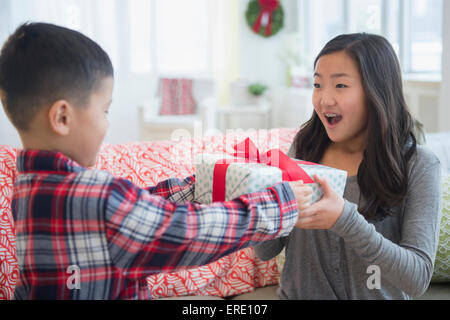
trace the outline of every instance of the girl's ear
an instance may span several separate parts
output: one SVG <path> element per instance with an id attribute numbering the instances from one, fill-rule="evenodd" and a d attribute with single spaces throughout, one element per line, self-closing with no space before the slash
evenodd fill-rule
<path id="1" fill-rule="evenodd" d="M 57 134 L 63 136 L 67 136 L 70 132 L 70 125 L 73 120 L 73 108 L 71 104 L 65 100 L 58 100 L 52 104 L 49 110 L 48 115 L 51 130 Z"/>

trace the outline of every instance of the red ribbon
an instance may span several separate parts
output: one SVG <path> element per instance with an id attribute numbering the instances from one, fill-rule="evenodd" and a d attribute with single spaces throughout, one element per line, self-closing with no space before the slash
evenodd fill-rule
<path id="1" fill-rule="evenodd" d="M 261 26 L 263 17 L 267 17 L 268 21 L 266 26 L 265 33 L 266 36 L 270 36 L 272 31 L 271 29 L 272 23 L 273 13 L 279 6 L 279 1 L 277 0 L 258 0 L 258 2 L 261 8 L 261 10 L 257 19 L 253 27 L 254 32 L 259 33 Z"/>
<path id="2" fill-rule="evenodd" d="M 251 139 L 247 138 L 246 140 L 234 146 L 235 151 L 234 156 L 239 158 L 229 159 L 223 159 L 216 162 L 214 167 L 213 180 L 213 202 L 221 201 L 225 201 L 226 172 L 229 166 L 233 163 L 259 163 L 279 168 L 282 172 L 282 181 L 296 181 L 301 180 L 306 184 L 314 183 L 314 181 L 298 164 L 313 165 L 318 165 L 315 163 L 304 161 L 294 160 L 289 157 L 280 150 L 276 149 L 269 150 L 266 154 L 260 155 L 259 151 Z"/>

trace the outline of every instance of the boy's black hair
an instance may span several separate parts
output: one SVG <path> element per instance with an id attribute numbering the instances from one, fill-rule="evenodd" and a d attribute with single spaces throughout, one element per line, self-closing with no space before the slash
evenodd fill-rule
<path id="1" fill-rule="evenodd" d="M 0 54 L 0 90 L 2 94 L 2 101 L 13 124 L 19 130 L 27 130 L 33 118 L 40 108 L 47 106 L 61 99 L 67 100 L 76 105 L 86 105 L 91 94 L 104 78 L 114 75 L 113 66 L 106 52 L 96 43 L 79 32 L 51 24 L 43 23 L 25 23 L 17 28 L 5 43 Z"/>

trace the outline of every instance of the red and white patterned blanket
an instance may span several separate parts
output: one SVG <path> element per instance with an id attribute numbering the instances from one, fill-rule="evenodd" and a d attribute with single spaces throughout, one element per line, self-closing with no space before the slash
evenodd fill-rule
<path id="1" fill-rule="evenodd" d="M 279 147 L 283 152 L 287 151 L 297 131 L 296 129 L 273 129 L 271 130 L 257 130 L 242 132 L 229 132 L 225 135 L 217 136 L 207 136 L 197 139 L 184 140 L 177 142 L 173 141 L 141 142 L 118 145 L 103 145 L 98 157 L 96 168 L 105 170 L 116 176 L 128 179 L 137 185 L 143 187 L 154 185 L 158 182 L 171 177 L 183 178 L 194 173 L 194 156 L 200 153 L 233 153 L 233 146 L 247 137 L 251 138 L 262 152 Z M 148 282 L 152 298 L 194 295 L 210 295 L 224 297 L 237 295 L 249 292 L 256 288 L 278 283 L 279 274 L 275 260 L 264 262 L 256 257 L 252 248 L 247 248 L 231 254 L 209 265 L 168 274 L 159 274 L 148 277 Z M 18 276 L 18 266 L 16 257 L 14 224 L 11 213 L 10 202 L 14 180 L 17 173 L 15 160 L 17 150 L 9 146 L 0 146 L 0 300 L 11 299 Z"/>

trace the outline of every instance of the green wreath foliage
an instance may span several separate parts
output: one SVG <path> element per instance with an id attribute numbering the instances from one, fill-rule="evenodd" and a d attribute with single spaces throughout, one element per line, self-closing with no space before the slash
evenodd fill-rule
<path id="1" fill-rule="evenodd" d="M 283 28 L 284 24 L 284 12 L 282 7 L 280 3 L 277 9 L 273 13 L 271 25 L 271 34 L 266 35 L 266 27 L 262 26 L 257 34 L 258 34 L 264 37 L 268 37 L 272 36 L 276 34 Z M 259 16 L 261 9 L 258 0 L 251 0 L 248 5 L 246 13 L 246 20 L 249 27 L 253 30 L 255 23 Z"/>

